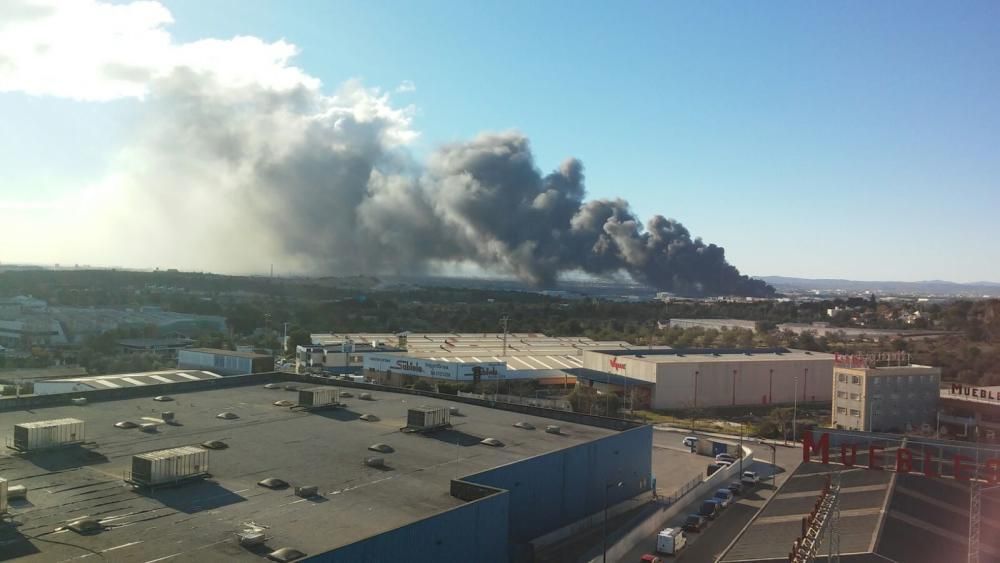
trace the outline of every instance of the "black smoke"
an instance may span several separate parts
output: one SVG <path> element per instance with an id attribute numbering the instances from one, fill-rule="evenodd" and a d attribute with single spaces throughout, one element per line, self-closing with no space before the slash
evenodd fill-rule
<path id="1" fill-rule="evenodd" d="M 186 244 L 186 253 L 207 257 L 200 266 L 217 270 L 219 262 L 239 263 L 242 269 L 273 262 L 287 269 L 317 274 L 430 273 L 444 263 L 472 263 L 487 271 L 512 274 L 538 287 L 555 287 L 560 274 L 577 271 L 603 277 L 624 272 L 655 289 L 683 294 L 768 296 L 775 291 L 764 282 L 746 277 L 726 261 L 723 248 L 692 237 L 681 223 L 655 215 L 644 226 L 624 199 L 585 200 L 583 163 L 571 158 L 547 176 L 537 168 L 527 137 L 515 132 L 481 134 L 472 140 L 438 147 L 424 163 L 414 162 L 405 149 L 409 120 L 358 85 L 349 85 L 332 97 L 304 88 L 283 92 L 242 88 L 235 92 L 205 76 L 179 70 L 153 85 L 148 126 L 129 154 L 132 163 L 128 182 L 142 198 L 129 202 L 129 208 L 168 210 L 164 227 Z M 149 230 L 155 220 L 143 213 L 140 227 Z"/>

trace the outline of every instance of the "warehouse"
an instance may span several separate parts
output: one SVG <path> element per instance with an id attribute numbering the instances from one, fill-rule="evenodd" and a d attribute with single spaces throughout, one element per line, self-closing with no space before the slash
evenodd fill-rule
<path id="1" fill-rule="evenodd" d="M 269 372 L 274 370 L 274 359 L 269 355 L 228 350 L 203 348 L 182 349 L 178 353 L 178 369 L 200 369 L 209 370 L 222 375 L 232 375 Z"/>
<path id="2" fill-rule="evenodd" d="M 546 418 L 548 411 L 520 406 L 518 412 L 485 407 L 485 402 L 397 392 L 375 386 L 341 386 L 340 406 L 315 411 L 274 405 L 299 401 L 298 390 L 329 383 L 322 379 L 286 374 L 260 374 L 172 384 L 172 402 L 155 402 L 149 387 L 98 390 L 82 394 L 93 399 L 87 406 L 73 406 L 58 396 L 0 399 L 0 441 L 12 437 L 13 425 L 72 417 L 85 422 L 87 444 L 23 457 L 5 457 L 0 465 L 0 478 L 27 489 L 27 500 L 11 500 L 10 511 L 18 526 L 0 526 L 4 559 L 22 562 L 60 561 L 113 549 L 115 562 L 181 561 L 259 561 L 274 549 L 291 548 L 305 553 L 313 561 L 501 562 L 531 560 L 532 542 L 575 522 L 632 504 L 624 502 L 651 489 L 652 427 L 559 412 L 560 420 Z M 433 432 L 400 432 L 423 405 L 444 410 L 449 428 Z M 164 489 L 144 486 L 163 482 L 152 467 L 155 459 L 188 458 L 183 472 L 165 476 L 186 481 Z M 64 528 L 88 516 L 97 533 L 79 535 Z M 129 421 L 156 425 L 155 432 L 115 427 Z M 216 439 L 227 447 L 202 454 L 195 450 Z M 262 542 L 248 548 L 238 542 L 237 534 Z M 43 541 L 54 529 L 60 541 Z M 623 484 L 608 491 L 605 484 L 613 480 Z M 124 487 L 125 478 L 138 488 Z"/>
<path id="3" fill-rule="evenodd" d="M 583 351 L 583 369 L 569 371 L 596 388 L 610 387 L 613 392 L 621 392 L 627 386 L 636 385 L 640 388 L 649 388 L 647 406 L 656 409 L 767 405 L 779 403 L 831 401 L 834 355 L 783 348 L 755 348 L 751 349 L 709 349 L 589 350 Z"/>

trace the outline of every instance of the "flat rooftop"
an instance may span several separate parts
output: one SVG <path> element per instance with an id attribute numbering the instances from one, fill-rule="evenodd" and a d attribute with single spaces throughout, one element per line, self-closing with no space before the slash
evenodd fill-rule
<path id="1" fill-rule="evenodd" d="M 261 354 L 253 352 L 246 352 L 221 349 L 203 348 L 188 348 L 184 351 L 191 352 L 198 352 L 226 356 L 248 358 L 254 359 L 259 358 L 269 358 L 272 357 L 266 354 Z"/>
<path id="2" fill-rule="evenodd" d="M 621 349 L 597 349 L 592 352 L 652 363 L 683 363 L 705 361 L 721 362 L 730 361 L 738 362 L 757 361 L 790 361 L 813 360 L 834 360 L 834 355 L 825 353 L 783 348 L 773 348 L 720 349 L 706 348 L 662 348 L 625 350 Z"/>
<path id="3" fill-rule="evenodd" d="M 347 407 L 306 413 L 272 405 L 277 399 L 297 400 L 297 393 L 258 385 L 171 394 L 173 402 L 156 402 L 150 397 L 0 413 L 0 440 L 9 440 L 15 423 L 71 417 L 85 420 L 88 445 L 26 456 L 0 453 L 0 477 L 28 488 L 28 500 L 11 502 L 14 526 L 0 524 L 0 559 L 30 562 L 62 561 L 101 553 L 118 562 L 260 560 L 260 556 L 237 546 L 233 535 L 248 521 L 267 527 L 270 548 L 293 547 L 312 556 L 424 518 L 463 503 L 449 494 L 450 480 L 612 434 L 616 431 L 436 399 L 377 391 L 372 401 L 346 397 Z M 147 492 L 134 491 L 121 480 L 134 454 L 201 443 L 208 440 L 223 440 L 231 447 L 210 452 L 210 480 Z M 458 406 L 463 416 L 452 416 L 453 428 L 428 435 L 400 433 L 408 408 L 425 405 Z M 181 426 L 162 426 L 153 434 L 115 428 L 115 422 L 157 420 L 161 411 L 174 411 Z M 293 485 L 317 485 L 322 496 L 308 500 L 296 497 L 291 489 L 271 490 L 255 485 L 266 477 L 278 477 Z M 86 516 L 99 519 L 108 528 L 100 534 L 86 536 L 62 529 L 68 522 Z M 388 469 L 369 468 L 362 461 L 371 455 L 385 458 Z M 395 453 L 377 454 L 366 449 L 377 442 L 391 445 Z M 498 448 L 478 444 L 485 437 L 497 438 L 506 445 Z M 545 424 L 560 424 L 564 433 L 554 436 L 543 431 Z M 528 431 L 512 426 L 520 420 L 532 422 L 538 430 Z M 357 418 L 364 413 L 376 414 L 381 421 L 368 423 Z M 239 415 L 235 421 L 215 417 L 226 410 Z M 317 385 L 288 382 L 303 388 Z"/>
<path id="4" fill-rule="evenodd" d="M 810 462 L 801 464 L 768 504 L 753 520 L 731 548 L 721 557 L 721 562 L 732 562 L 786 560 L 793 541 L 801 534 L 801 520 L 810 513 L 825 484 L 827 476 L 840 467 Z M 864 553 L 872 550 L 876 543 L 882 512 L 893 473 L 857 468 L 841 472 L 840 517 L 838 525 L 841 554 Z M 828 550 L 825 538 L 818 553 L 826 554 Z"/>

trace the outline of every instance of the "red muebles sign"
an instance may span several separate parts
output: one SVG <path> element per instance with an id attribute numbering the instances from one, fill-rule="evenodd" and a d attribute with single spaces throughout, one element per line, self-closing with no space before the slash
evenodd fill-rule
<path id="1" fill-rule="evenodd" d="M 941 477 L 936 468 L 939 463 L 943 466 L 951 465 L 953 478 L 960 481 L 966 481 L 975 476 L 976 458 L 967 455 L 953 454 L 946 458 L 941 456 L 941 448 L 922 445 L 918 448 L 899 447 L 892 453 L 885 453 L 885 445 L 870 443 L 842 443 L 839 447 L 839 463 L 846 468 L 856 467 L 858 449 L 868 453 L 867 468 L 871 470 L 893 470 L 899 473 L 920 473 L 913 470 L 914 462 L 919 461 L 923 470 L 922 474 L 927 477 Z M 803 454 L 803 462 L 810 462 L 813 455 L 818 455 L 823 464 L 830 464 L 830 433 L 824 433 L 817 438 L 812 431 L 804 431 L 802 440 Z M 978 478 L 990 484 L 1000 484 L 1000 458 L 989 457 L 982 461 L 982 466 Z M 984 455 L 997 455 L 995 451 L 983 450 Z"/>
<path id="2" fill-rule="evenodd" d="M 617 358 L 612 358 L 610 361 L 610 367 L 613 369 L 620 370 L 624 370 L 626 366 L 627 365 L 623 363 L 618 361 Z"/>

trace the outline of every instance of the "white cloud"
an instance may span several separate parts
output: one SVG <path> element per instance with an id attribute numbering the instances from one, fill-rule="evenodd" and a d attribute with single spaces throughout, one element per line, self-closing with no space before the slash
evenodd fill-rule
<path id="1" fill-rule="evenodd" d="M 169 11 L 158 2 L 141 1 L 124 4 L 111 4 L 94 0 L 5 0 L 0 15 L 0 92 L 20 91 L 35 95 L 48 95 L 88 101 L 104 101 L 127 97 L 143 98 L 148 94 L 151 81 L 162 78 L 179 69 L 215 75 L 220 82 L 234 89 L 253 84 L 276 90 L 286 90 L 300 87 L 319 88 L 319 80 L 288 64 L 298 49 L 284 41 L 268 43 L 254 37 L 238 37 L 228 40 L 209 39 L 188 43 L 175 43 L 166 28 L 173 20 Z"/>
<path id="2" fill-rule="evenodd" d="M 415 84 L 409 80 L 403 80 L 397 87 L 395 91 L 398 93 L 404 93 L 415 92 L 416 88 Z"/>

